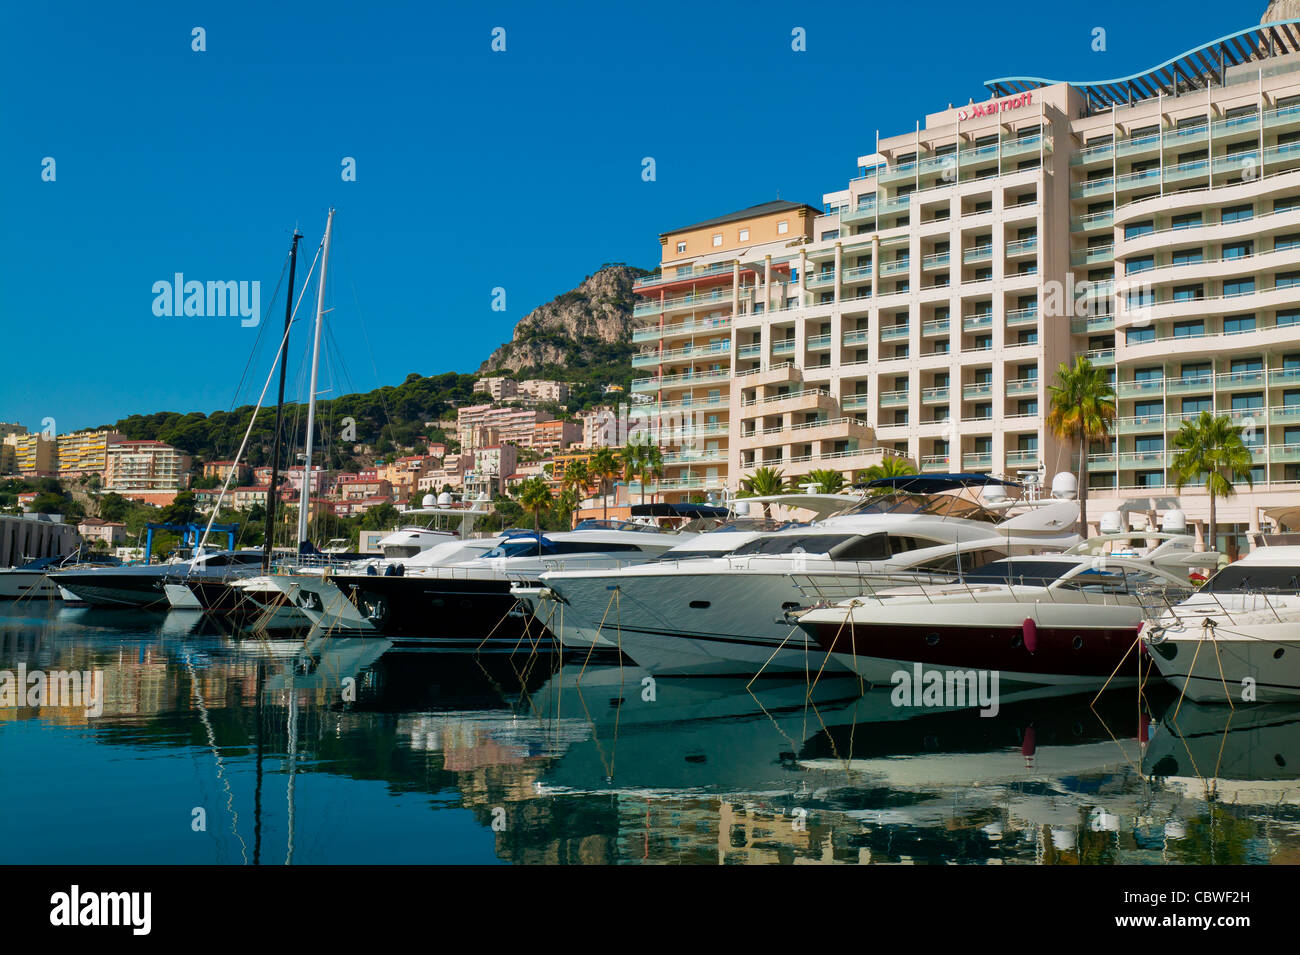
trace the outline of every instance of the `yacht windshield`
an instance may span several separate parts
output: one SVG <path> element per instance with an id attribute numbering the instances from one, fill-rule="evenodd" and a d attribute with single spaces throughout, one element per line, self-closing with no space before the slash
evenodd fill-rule
<path id="1" fill-rule="evenodd" d="M 1293 566 L 1277 566 L 1236 564 L 1225 567 L 1204 584 L 1202 591 L 1214 593 L 1237 593 L 1257 591 L 1277 591 L 1300 592 L 1300 568 Z"/>
<path id="2" fill-rule="evenodd" d="M 974 568 L 963 577 L 964 581 L 971 584 L 1023 584 L 1033 586 L 1047 586 L 1059 579 L 1062 575 L 1074 568 L 1075 564 L 1062 561 L 1039 561 L 1013 558 L 995 561 L 982 567 Z"/>

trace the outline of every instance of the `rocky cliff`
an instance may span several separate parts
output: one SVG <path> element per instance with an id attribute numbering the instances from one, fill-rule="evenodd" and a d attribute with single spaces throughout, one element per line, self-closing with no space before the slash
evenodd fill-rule
<path id="1" fill-rule="evenodd" d="M 597 355 L 606 360 L 630 354 L 630 330 L 634 298 L 632 288 L 634 279 L 645 274 L 645 270 L 620 264 L 604 265 L 574 289 L 531 311 L 516 324 L 512 340 L 498 348 L 479 368 L 480 373 L 506 372 L 513 373 L 526 369 L 571 367 L 588 364 Z"/>
<path id="2" fill-rule="evenodd" d="M 1260 22 L 1267 23 L 1300 18 L 1300 0 L 1271 0 L 1265 13 Z"/>

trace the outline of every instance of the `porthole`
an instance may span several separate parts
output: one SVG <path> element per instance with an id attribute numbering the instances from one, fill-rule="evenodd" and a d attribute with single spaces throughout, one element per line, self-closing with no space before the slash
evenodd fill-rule
<path id="1" fill-rule="evenodd" d="M 936 646 L 940 641 L 940 637 L 937 632 L 933 632 L 926 635 L 925 640 L 926 644 L 930 646 Z"/>
<path id="2" fill-rule="evenodd" d="M 1076 635 L 1072 643 L 1073 649 L 1078 650 L 1082 649 L 1084 644 L 1083 637 Z"/>
<path id="3" fill-rule="evenodd" d="M 1017 632 L 1012 639 L 1011 644 L 1014 649 L 1020 649 L 1023 645 L 1023 636 Z"/>
<path id="4" fill-rule="evenodd" d="M 1273 657 L 1275 659 L 1281 659 L 1284 654 L 1284 648 L 1279 648 L 1274 652 Z"/>

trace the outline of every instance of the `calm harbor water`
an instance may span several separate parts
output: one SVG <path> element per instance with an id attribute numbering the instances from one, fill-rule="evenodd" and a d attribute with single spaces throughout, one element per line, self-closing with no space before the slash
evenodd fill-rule
<path id="1" fill-rule="evenodd" d="M 634 666 L 531 655 L 450 655 L 380 640 L 330 639 L 315 644 L 224 633 L 195 613 L 146 614 L 26 602 L 0 606 L 0 679 L 5 672 L 103 671 L 102 714 L 59 705 L 0 707 L 0 862 L 296 864 L 325 863 L 986 863 L 1058 864 L 1300 863 L 1300 708 L 1182 706 L 1175 724 L 1171 692 L 1152 694 L 1149 742 L 1140 744 L 1137 690 L 1111 690 L 1092 708 L 1090 695 L 1003 694 L 999 714 L 893 706 L 888 689 L 861 692 L 855 678 L 821 678 L 809 699 L 806 682 L 713 680 L 650 681 Z"/>

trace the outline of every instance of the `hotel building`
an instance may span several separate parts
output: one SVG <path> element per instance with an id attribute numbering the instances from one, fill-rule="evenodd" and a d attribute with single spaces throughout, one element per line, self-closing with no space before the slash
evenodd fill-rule
<path id="1" fill-rule="evenodd" d="M 652 416 L 691 410 L 705 433 L 665 447 L 667 473 L 657 488 L 673 501 L 696 491 L 733 489 L 758 466 L 776 466 L 792 477 L 818 467 L 850 472 L 892 454 L 903 454 L 925 472 L 980 471 L 1010 477 L 1078 470 L 1077 451 L 1044 426 L 1056 366 L 1082 353 L 1111 372 L 1118 397 L 1113 441 L 1087 450 L 1092 521 L 1108 510 L 1155 511 L 1177 496 L 1193 520 L 1207 516 L 1203 490 L 1174 488 L 1172 439 L 1183 421 L 1207 409 L 1242 422 L 1254 457 L 1254 487 L 1219 505 L 1219 522 L 1257 528 L 1260 508 L 1287 503 L 1300 488 L 1300 21 L 1281 21 L 1232 34 L 1126 79 L 1095 83 L 1006 78 L 987 82 L 989 98 L 932 112 L 910 133 L 880 139 L 846 187 L 824 195 L 822 209 L 774 202 L 663 235 L 661 270 L 637 283 L 634 365 L 650 373 L 632 384 Z"/>

